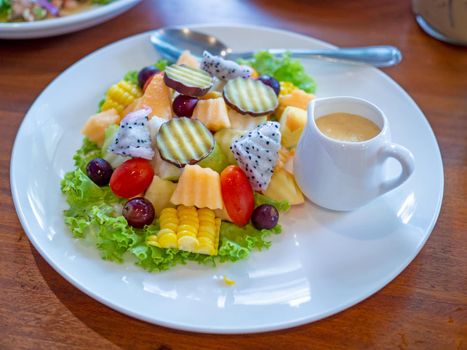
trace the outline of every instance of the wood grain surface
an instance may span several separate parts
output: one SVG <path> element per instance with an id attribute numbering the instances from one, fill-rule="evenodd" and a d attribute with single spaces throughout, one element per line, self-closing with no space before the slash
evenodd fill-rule
<path id="1" fill-rule="evenodd" d="M 467 208 L 466 204 L 467 176 L 467 49 L 446 45 L 424 34 L 415 22 L 408 1 L 363 1 L 205 0 L 145 0 L 127 13 L 99 26 L 76 33 L 54 38 L 19 41 L 0 41 L 0 338 L 0 349 L 215 349 L 467 349 Z M 404 61 L 397 67 L 384 70 L 409 93 L 425 113 L 437 137 L 443 157 L 445 176 L 445 194 L 440 217 L 428 242 L 412 264 L 391 283 L 379 292 L 358 305 L 325 320 L 284 331 L 242 336 L 202 335 L 171 330 L 135 320 L 114 311 L 88 297 L 68 283 L 49 266 L 29 243 L 16 216 L 9 189 L 9 161 L 14 138 L 24 115 L 39 93 L 59 74 L 78 59 L 111 42 L 137 33 L 169 25 L 210 22 L 215 21 L 264 25 L 296 31 L 342 46 L 389 44 L 397 45 L 404 52 Z"/>

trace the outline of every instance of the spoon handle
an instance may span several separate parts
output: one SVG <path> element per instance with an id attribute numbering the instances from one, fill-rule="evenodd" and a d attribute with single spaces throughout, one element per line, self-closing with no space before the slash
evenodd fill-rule
<path id="1" fill-rule="evenodd" d="M 276 56 L 280 56 L 289 51 L 292 57 L 303 58 L 321 58 L 342 61 L 363 63 L 379 67 L 385 67 L 398 64 L 402 59 L 402 54 L 396 47 L 387 45 L 385 46 L 375 46 L 352 48 L 322 49 L 318 50 L 286 49 L 271 49 L 267 51 Z M 255 54 L 254 50 L 249 52 L 237 53 L 229 53 L 229 59 L 246 58 L 250 58 Z"/>

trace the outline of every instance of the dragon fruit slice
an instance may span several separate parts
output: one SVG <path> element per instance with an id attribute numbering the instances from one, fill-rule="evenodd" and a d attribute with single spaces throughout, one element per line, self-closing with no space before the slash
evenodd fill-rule
<path id="1" fill-rule="evenodd" d="M 268 121 L 259 125 L 255 128 L 234 140 L 230 147 L 238 164 L 246 174 L 252 186 L 255 191 L 265 191 L 268 186 L 276 164 L 278 160 L 278 152 L 281 146 L 281 134 L 279 130 L 280 123 Z"/>
<path id="2" fill-rule="evenodd" d="M 151 108 L 144 108 L 128 114 L 120 123 L 120 127 L 113 142 L 109 147 L 109 152 L 122 155 L 147 159 L 149 160 L 153 158 L 154 152 L 151 146 L 151 139 L 148 124 L 148 117 L 151 112 Z"/>
<path id="3" fill-rule="evenodd" d="M 233 61 L 224 59 L 220 56 L 215 56 L 204 50 L 201 66 L 202 69 L 207 72 L 221 80 L 228 80 L 233 79 L 238 77 L 247 78 L 251 76 L 253 71 L 251 67 L 240 65 Z"/>

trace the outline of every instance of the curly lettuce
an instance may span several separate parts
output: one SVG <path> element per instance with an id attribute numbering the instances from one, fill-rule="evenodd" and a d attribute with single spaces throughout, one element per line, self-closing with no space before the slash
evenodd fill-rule
<path id="1" fill-rule="evenodd" d="M 281 233 L 280 224 L 270 230 L 257 230 L 250 224 L 240 227 L 228 222 L 223 222 L 220 231 L 220 242 L 217 256 L 212 256 L 187 252 L 174 249 L 164 249 L 146 244 L 146 238 L 150 235 L 158 234 L 159 226 L 158 220 L 142 229 L 136 229 L 128 225 L 125 219 L 121 214 L 121 210 L 124 200 L 114 195 L 108 186 L 100 187 L 93 183 L 85 173 L 86 164 L 92 159 L 101 156 L 101 148 L 84 138 L 82 147 L 74 155 L 76 170 L 66 173 L 61 183 L 61 190 L 65 197 L 69 207 L 64 213 L 66 223 L 74 237 L 88 240 L 95 243 L 103 259 L 122 263 L 127 255 L 135 256 L 136 264 L 149 271 L 164 271 L 176 265 L 185 264 L 189 261 L 215 266 L 216 264 L 229 261 L 234 262 L 248 257 L 253 250 L 267 249 L 272 243 L 267 239 L 274 234 Z M 288 203 L 275 201 L 260 194 L 255 194 L 256 203 L 266 203 L 275 205 L 280 211 L 289 209 Z"/>
<path id="2" fill-rule="evenodd" d="M 280 81 L 290 82 L 297 87 L 309 93 L 314 93 L 316 89 L 316 82 L 305 70 L 305 69 L 299 59 L 292 59 L 290 53 L 286 53 L 280 57 L 277 57 L 267 51 L 260 51 L 255 54 L 253 58 L 248 60 L 242 59 L 238 60 L 239 63 L 248 65 L 254 68 L 259 74 L 272 76 Z"/>
<path id="3" fill-rule="evenodd" d="M 11 13 L 11 1 L 9 0 L 0 0 L 0 22 L 4 22 L 8 21 L 9 18 Z"/>

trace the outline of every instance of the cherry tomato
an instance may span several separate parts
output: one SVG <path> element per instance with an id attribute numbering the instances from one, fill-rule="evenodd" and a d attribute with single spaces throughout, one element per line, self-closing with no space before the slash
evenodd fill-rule
<path id="1" fill-rule="evenodd" d="M 120 197 L 126 198 L 130 198 L 142 193 L 149 187 L 153 179 L 154 171 L 149 161 L 141 158 L 134 158 L 124 162 L 118 167 L 114 171 L 110 179 L 110 187 L 113 193 Z"/>
<path id="2" fill-rule="evenodd" d="M 235 224 L 242 226 L 246 225 L 250 219 L 251 216 L 254 209 L 254 196 L 252 187 L 247 177 L 241 168 L 232 164 L 223 170 L 220 177 L 221 183 L 221 190 L 224 204 L 229 215 Z"/>

